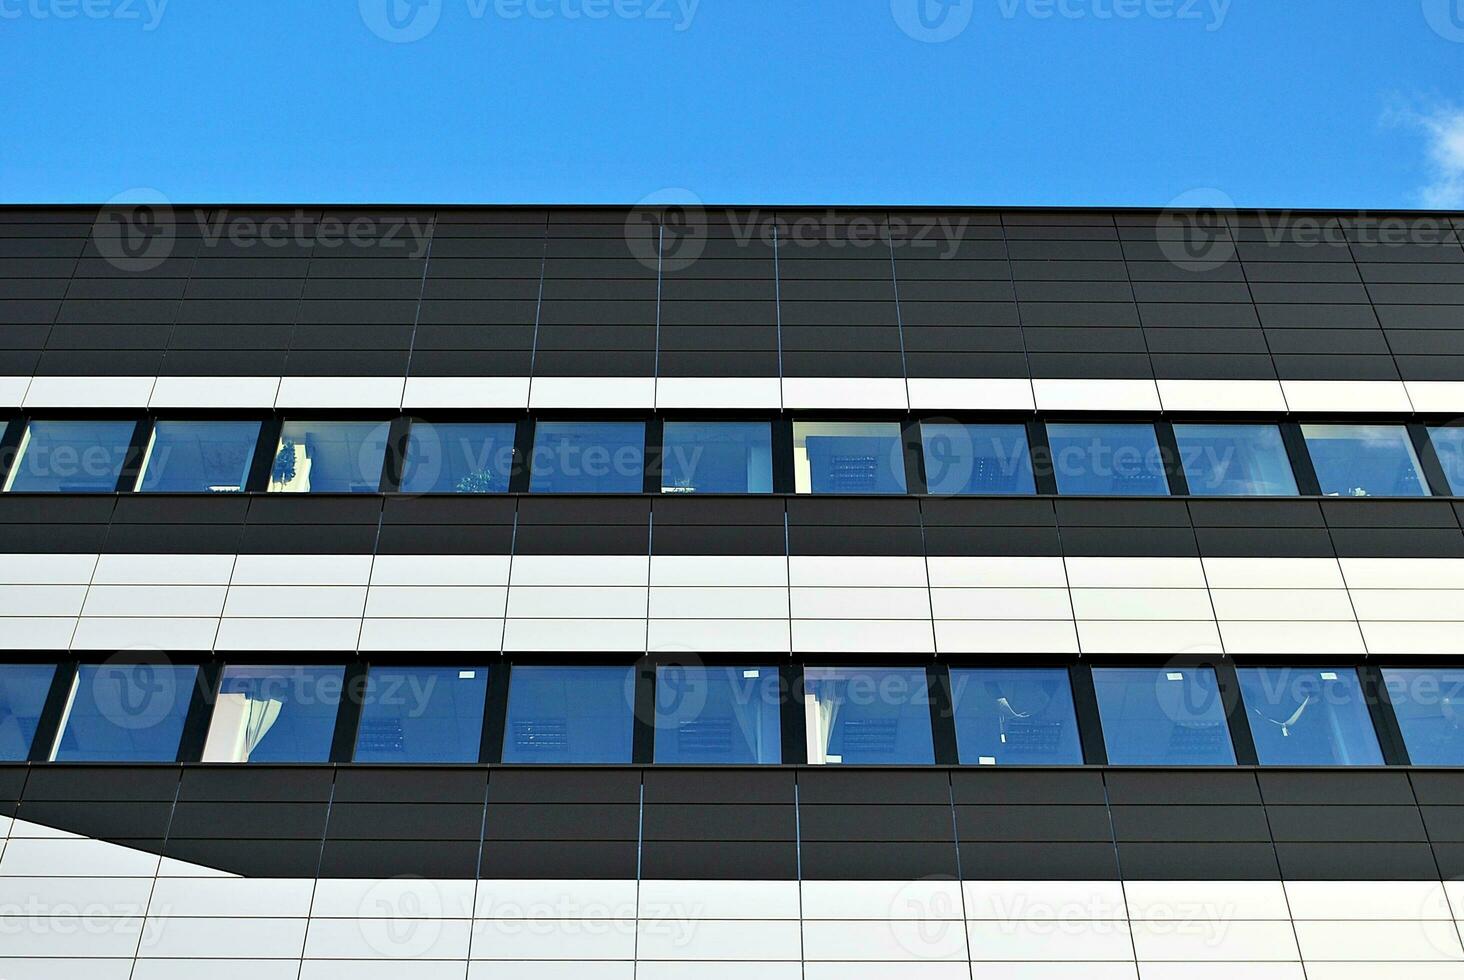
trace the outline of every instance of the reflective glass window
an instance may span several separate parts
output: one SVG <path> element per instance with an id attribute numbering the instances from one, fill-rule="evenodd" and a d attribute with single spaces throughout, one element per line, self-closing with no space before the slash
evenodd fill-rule
<path id="1" fill-rule="evenodd" d="M 1198 496 L 1296 496 L 1298 488 L 1279 426 L 1267 424 L 1174 424 L 1174 431 L 1190 494 Z"/>
<path id="2" fill-rule="evenodd" d="M 662 491 L 668 493 L 764 494 L 773 492 L 771 422 L 665 422 L 663 430 Z"/>
<path id="3" fill-rule="evenodd" d="M 1053 467 L 1059 493 L 1074 495 L 1168 495 L 1169 489 L 1162 456 L 1154 426 L 1149 423 L 1049 423 L 1047 429 Z"/>
<path id="4" fill-rule="evenodd" d="M 374 493 L 379 491 L 390 424 L 381 422 L 303 421 L 285 422 L 271 470 L 269 492 L 320 493 Z"/>
<path id="5" fill-rule="evenodd" d="M 1382 754 L 1358 673 L 1354 668 L 1265 667 L 1237 669 L 1242 700 L 1260 764 L 1290 766 L 1370 766 L 1383 764 Z"/>
<path id="6" fill-rule="evenodd" d="M 793 426 L 795 489 L 799 494 L 901 494 L 906 492 L 907 484 L 905 472 L 901 426 L 895 422 L 829 422 L 795 421 Z"/>
<path id="7" fill-rule="evenodd" d="M 654 761 L 658 763 L 691 764 L 777 764 L 782 761 L 780 709 L 781 693 L 779 671 L 772 667 L 706 667 L 662 666 L 657 669 Z"/>
<path id="8" fill-rule="evenodd" d="M 1416 497 L 1430 494 L 1413 444 L 1405 427 L 1400 425 L 1304 424 L 1302 429 L 1322 493 L 1329 496 L 1360 497 L 1371 496 Z"/>
<path id="9" fill-rule="evenodd" d="M 140 492 L 235 493 L 245 489 L 261 426 L 258 421 L 158 421 L 154 427 L 136 489 Z"/>
<path id="10" fill-rule="evenodd" d="M 998 495 L 1035 494 L 1036 488 L 1028 442 L 1026 427 L 1018 424 L 921 423 L 921 432 L 927 489 L 930 494 L 951 495 Z"/>
<path id="11" fill-rule="evenodd" d="M 815 765 L 921 765 L 935 762 L 927 676 L 923 668 L 873 668 L 809 667 L 805 669 L 805 706 L 809 763 Z"/>
<path id="12" fill-rule="evenodd" d="M 1108 759 L 1114 765 L 1187 766 L 1234 765 L 1235 758 L 1216 675 L 1211 668 L 1158 667 L 1154 668 L 1094 668 L 1092 672 Z"/>
<path id="13" fill-rule="evenodd" d="M 510 672 L 509 700 L 503 747 L 503 761 L 510 763 L 549 764 L 623 764 L 632 761 L 635 671 L 632 667 L 608 666 L 569 667 L 515 665 Z"/>
<path id="14" fill-rule="evenodd" d="M 10 762 L 25 761 L 29 756 L 39 720 L 55 676 L 56 666 L 52 664 L 0 664 L 0 761 Z"/>
<path id="15" fill-rule="evenodd" d="M 645 425 L 640 422 L 540 422 L 536 424 L 529 490 L 534 493 L 587 493 L 626 494 L 644 492 Z"/>
<path id="16" fill-rule="evenodd" d="M 476 763 L 480 756 L 489 668 L 373 666 L 368 672 L 354 754 L 355 762 L 407 763 Z"/>
<path id="17" fill-rule="evenodd" d="M 401 489 L 405 493 L 423 493 L 494 494 L 508 492 L 513 465 L 516 427 L 514 423 L 438 423 L 414 422 L 409 429 Z"/>
<path id="18" fill-rule="evenodd" d="M 1083 760 L 1069 675 L 1063 668 L 980 668 L 950 670 L 951 686 L 960 763 L 964 765 L 1082 765 Z"/>
<path id="19" fill-rule="evenodd" d="M 1456 496 L 1464 496 L 1464 425 L 1430 428 L 1430 437 L 1437 457 L 1447 479 L 1452 494 Z"/>
<path id="20" fill-rule="evenodd" d="M 198 667 L 147 663 L 129 664 L 125 663 L 84 664 L 79 667 L 52 757 L 57 762 L 176 762 L 185 722 L 197 679 Z"/>
<path id="21" fill-rule="evenodd" d="M 273 666 L 229 665 L 224 668 L 203 754 L 203 762 L 252 763 L 297 763 L 329 761 L 344 681 L 344 666 Z"/>
<path id="22" fill-rule="evenodd" d="M 1422 766 L 1464 766 L 1464 670 L 1441 668 L 1414 669 L 1406 668 L 1383 668 L 1382 672 L 1387 690 L 1411 763 Z"/>
<path id="23" fill-rule="evenodd" d="M 133 421 L 49 421 L 35 420 L 27 425 L 18 449 L 16 460 L 7 478 L 5 490 L 14 492 L 111 493 L 116 490 L 136 426 Z"/>

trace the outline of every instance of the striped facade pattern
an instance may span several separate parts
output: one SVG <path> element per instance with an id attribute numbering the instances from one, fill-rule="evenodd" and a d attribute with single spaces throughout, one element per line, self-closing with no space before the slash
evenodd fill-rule
<path id="1" fill-rule="evenodd" d="M 1077 980 L 1441 980 L 1464 977 L 1464 770 L 821 768 L 0 765 L 0 977 L 11 980 L 513 979 Z M 177 208 L 9 208 L 0 210 L 0 407 L 35 418 L 280 412 L 283 416 L 664 412 L 911 418 L 918 413 L 1234 419 L 1446 421 L 1464 413 L 1464 217 L 1371 214 L 536 208 Z M 0 642 L 17 657 L 151 655 L 297 663 L 392 654 L 570 663 L 658 654 L 777 660 L 1119 663 L 1149 655 L 1261 662 L 1452 664 L 1464 650 L 1464 508 L 1459 500 L 725 497 L 136 495 L 0 495 Z"/>

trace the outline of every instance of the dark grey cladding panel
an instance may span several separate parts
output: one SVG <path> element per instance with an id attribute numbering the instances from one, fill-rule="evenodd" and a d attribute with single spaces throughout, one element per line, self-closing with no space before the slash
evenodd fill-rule
<path id="1" fill-rule="evenodd" d="M 1124 879 L 1165 881 L 1186 880 L 1221 880 L 1250 881 L 1278 880 L 1281 876 L 1274 846 L 1269 843 L 1181 843 L 1128 841 L 1117 845 L 1118 860 Z"/>
<path id="2" fill-rule="evenodd" d="M 567 802 L 541 803 L 511 803 L 494 800 L 490 797 L 483 835 L 489 841 L 544 840 L 568 840 L 634 841 L 639 837 L 640 808 L 638 803 L 589 803 Z"/>
<path id="3" fill-rule="evenodd" d="M 800 813 L 793 805 L 699 804 L 658 805 L 647 803 L 644 809 L 642 834 L 645 841 L 738 841 L 796 841 L 800 835 Z M 809 835 L 807 822 L 802 825 L 803 839 L 827 839 Z M 801 816 L 806 822 L 809 812 L 807 808 L 801 810 Z M 943 813 L 949 824 L 949 811 Z"/>
<path id="4" fill-rule="evenodd" d="M 1327 524 L 1334 528 L 1410 528 L 1458 529 L 1460 525 L 1458 516 L 1449 502 L 1421 500 L 1361 500 L 1351 501 L 1327 500 L 1320 503 Z M 1356 507 L 1345 506 L 1354 502 Z"/>
<path id="5" fill-rule="evenodd" d="M 497 769 L 492 772 L 489 782 L 489 806 L 511 803 L 638 803 L 641 796 L 641 771 L 632 769 L 546 770 L 523 769 Z"/>
<path id="6" fill-rule="evenodd" d="M 334 770 L 328 767 L 282 766 L 247 766 L 185 766 L 178 795 L 180 803 L 236 802 L 325 803 L 331 799 Z"/>
<path id="7" fill-rule="evenodd" d="M 363 766 L 341 767 L 336 773 L 333 800 L 339 803 L 415 802 L 420 803 L 483 803 L 489 776 L 487 770 L 479 767 L 467 768 L 375 768 Z"/>
<path id="8" fill-rule="evenodd" d="M 157 802 L 174 800 L 178 792 L 181 769 L 170 766 L 127 767 L 93 766 L 32 766 L 22 799 L 26 801 L 67 802 Z"/>
<path id="9" fill-rule="evenodd" d="M 939 803 L 919 804 L 897 803 L 829 804 L 800 803 L 798 815 L 798 835 L 803 842 L 826 842 L 937 841 L 954 840 L 955 830 L 950 804 L 947 800 Z"/>
<path id="10" fill-rule="evenodd" d="M 320 872 L 321 840 L 237 839 L 191 839 L 172 837 L 160 845 L 164 857 L 246 877 L 267 878 L 313 878 Z M 361 877 L 380 877 L 379 873 L 370 873 Z M 342 873 L 339 877 L 351 877 Z"/>
<path id="11" fill-rule="evenodd" d="M 797 880 L 799 876 L 799 846 L 793 841 L 677 841 L 646 840 L 640 851 L 640 873 L 645 880 Z"/>
<path id="12" fill-rule="evenodd" d="M 482 845 L 478 876 L 485 879 L 568 879 L 574 880 L 631 879 L 636 877 L 640 849 L 635 841 L 537 840 L 516 840 L 512 841 L 487 841 Z M 725 853 L 727 845 L 715 845 Z"/>
<path id="13" fill-rule="evenodd" d="M 710 207 L 683 239 L 681 218 L 648 209 L 423 209 L 413 212 L 318 208 L 272 213 L 212 207 L 178 220 L 169 257 L 143 274 L 107 263 L 90 237 L 95 208 L 57 211 L 61 222 L 18 221 L 0 239 L 0 319 L 33 330 L 2 366 L 8 374 L 400 374 L 409 366 L 413 376 L 521 376 L 530 374 L 534 327 L 542 328 L 532 372 L 546 376 L 770 376 L 780 369 L 771 341 L 751 349 L 677 340 L 674 324 L 783 326 L 781 369 L 789 376 L 924 377 L 1106 377 L 1119 378 L 1458 379 L 1464 366 L 1446 361 L 1451 340 L 1415 354 L 1381 336 L 1378 325 L 1458 335 L 1464 255 L 1456 234 L 1431 217 L 1237 213 L 1206 231 L 1220 248 L 1202 268 L 1187 260 L 1180 228 L 1159 212 L 1082 211 L 1056 215 L 985 210 L 843 212 L 764 209 L 735 215 Z M 918 338 L 927 325 L 1010 327 L 1017 341 L 972 352 L 1030 352 L 1031 360 L 946 356 L 966 347 Z M 570 329 L 640 324 L 651 338 L 628 347 L 610 335 L 554 336 L 556 324 Z M 455 344 L 430 332 L 438 323 L 479 327 L 486 336 Z M 377 240 L 356 244 L 332 234 L 359 219 L 368 220 Z M 507 342 L 486 335 L 493 324 L 515 325 L 528 336 Z M 262 240 L 266 219 L 290 230 L 286 241 Z M 1220 335 L 1265 325 L 1262 342 Z M 876 338 L 859 332 L 858 323 L 882 324 L 894 333 Z M 803 325 L 836 327 L 832 334 L 799 335 Z M 495 351 L 520 355 L 506 360 L 460 356 Z M 1209 332 L 1186 342 L 1161 333 Z M 200 346 L 199 329 L 222 333 Z"/>
<path id="14" fill-rule="evenodd" d="M 1453 850 L 1451 845 L 1430 847 L 1427 843 L 1369 843 L 1363 846 L 1328 843 L 1288 843 L 1276 843 L 1276 852 L 1283 876 L 1289 880 L 1389 881 L 1408 880 L 1430 881 L 1457 876 L 1459 869 L 1449 870 L 1445 855 Z"/>
<path id="15" fill-rule="evenodd" d="M 1351 842 L 1423 842 L 1428 839 L 1420 812 L 1415 805 L 1392 806 L 1323 804 L 1318 805 L 1284 806 L 1268 805 L 1266 809 L 1273 838 L 1278 842 L 1346 843 Z"/>
<path id="16" fill-rule="evenodd" d="M 1424 805 L 1420 809 L 1429 840 L 1438 843 L 1464 843 L 1464 806 L 1432 806 Z"/>
<path id="17" fill-rule="evenodd" d="M 27 767 L 20 765 L 0 765 L 0 804 L 12 803 L 19 800 L 29 771 Z"/>
<path id="18" fill-rule="evenodd" d="M 328 840 L 409 840 L 478 841 L 482 835 L 484 823 L 484 803 L 480 801 L 466 803 L 380 802 L 332 802 L 325 833 Z"/>
<path id="19" fill-rule="evenodd" d="M 879 803 L 918 804 L 950 803 L 950 776 L 942 770 L 831 770 L 810 768 L 798 772 L 799 805 Z"/>
<path id="20" fill-rule="evenodd" d="M 1156 805 L 1160 806 L 1193 805 L 1259 805 L 1262 801 L 1255 775 L 1248 772 L 1228 772 L 1144 771 L 1110 770 L 1104 774 L 1109 800 L 1114 805 Z"/>
<path id="21" fill-rule="evenodd" d="M 1117 852 L 1112 842 L 1009 841 L 991 842 L 963 840 L 959 843 L 960 873 L 967 880 L 1042 880 L 1061 881 L 1084 880 L 1120 880 Z M 1269 877 L 1275 878 L 1274 869 Z"/>
<path id="22" fill-rule="evenodd" d="M 1066 555 L 1096 557 L 1196 557 L 1199 553 L 1194 531 L 1189 527 L 1113 527 L 1065 526 L 1060 531 L 1063 551 Z"/>
<path id="23" fill-rule="evenodd" d="M 1114 838 L 1121 842 L 1269 842 L 1272 838 L 1267 819 L 1267 811 L 1261 806 L 1206 805 L 1153 806 L 1112 806 L 1111 811 Z"/>
<path id="24" fill-rule="evenodd" d="M 1464 772 L 1456 771 L 1432 771 L 1423 770 L 1410 772 L 1410 779 L 1416 800 L 1423 806 L 1464 806 Z"/>
<path id="25" fill-rule="evenodd" d="M 807 880 L 907 880 L 925 878 L 956 879 L 961 866 L 955 842 L 896 841 L 892 842 L 805 841 L 800 847 L 802 877 Z"/>
<path id="26" fill-rule="evenodd" d="M 1198 528 L 1322 528 L 1326 526 L 1319 504 L 1315 501 L 1253 500 L 1232 499 L 1228 500 L 1190 500 L 1188 504 L 1193 523 Z"/>
<path id="27" fill-rule="evenodd" d="M 1379 805 L 1406 806 L 1414 804 L 1415 800 L 1407 774 L 1400 772 L 1348 772 L 1264 771 L 1257 777 L 1266 806 L 1307 805 Z"/>
<path id="28" fill-rule="evenodd" d="M 34 801 L 22 800 L 16 811 L 16 818 L 47 827 L 65 828 L 68 832 L 106 840 L 149 839 L 161 840 L 167 834 L 173 808 L 173 801 Z"/>
<path id="29" fill-rule="evenodd" d="M 985 805 L 1027 804 L 1102 805 L 1106 799 L 1103 775 L 1096 771 L 999 771 L 969 769 L 952 771 L 951 778 L 954 802 L 958 805 L 970 804 Z"/>
<path id="30" fill-rule="evenodd" d="M 323 802 L 242 801 L 181 802 L 177 804 L 168 833 L 173 837 L 200 840 L 220 839 L 319 840 L 324 836 L 329 806 Z"/>
<path id="31" fill-rule="evenodd" d="M 652 768 L 645 771 L 644 780 L 645 802 L 647 806 L 706 804 L 731 804 L 786 805 L 795 802 L 795 775 L 791 770 L 773 769 L 742 770 L 734 769 L 703 771 Z"/>
<path id="32" fill-rule="evenodd" d="M 480 847 L 478 841 L 436 840 L 327 840 L 321 850 L 319 876 L 323 878 L 354 878 L 377 879 L 385 877 L 407 877 L 442 880 L 463 880 L 473 878 L 479 857 Z"/>
<path id="33" fill-rule="evenodd" d="M 999 841 L 1022 842 L 1112 842 L 1113 826 L 1107 806 L 1099 805 L 1008 804 L 958 805 L 956 809 L 956 833 L 962 842 L 992 842 Z"/>

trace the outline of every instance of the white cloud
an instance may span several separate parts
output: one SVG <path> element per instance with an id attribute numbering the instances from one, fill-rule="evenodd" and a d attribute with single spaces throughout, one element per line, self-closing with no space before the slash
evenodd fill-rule
<path id="1" fill-rule="evenodd" d="M 1430 183 L 1420 190 L 1425 207 L 1443 209 L 1464 209 L 1464 107 L 1443 107 L 1428 113 L 1413 114 L 1412 121 L 1427 133 Z"/>

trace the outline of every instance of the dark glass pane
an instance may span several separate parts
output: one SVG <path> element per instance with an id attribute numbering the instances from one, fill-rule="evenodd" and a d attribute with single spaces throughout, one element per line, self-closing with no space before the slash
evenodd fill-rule
<path id="1" fill-rule="evenodd" d="M 538 422 L 535 428 L 535 440 L 531 467 L 530 490 L 534 493 L 640 493 L 644 491 L 644 424 L 640 422 Z"/>
<path id="2" fill-rule="evenodd" d="M 794 422 L 794 459 L 796 492 L 818 494 L 901 494 L 906 492 L 906 485 L 901 428 L 896 422 Z"/>
<path id="3" fill-rule="evenodd" d="M 1114 765 L 1197 766 L 1234 765 L 1235 759 L 1217 681 L 1213 669 L 1161 667 L 1157 668 L 1093 668 L 1093 675 L 1109 762 Z"/>
<path id="4" fill-rule="evenodd" d="M 1174 430 L 1190 493 L 1199 496 L 1296 496 L 1298 489 L 1279 427 L 1267 424 L 1175 424 Z"/>
<path id="5" fill-rule="evenodd" d="M 175 492 L 196 493 L 241 492 L 245 487 L 261 427 L 258 421 L 244 422 L 206 421 L 200 422 L 160 421 L 155 426 L 142 474 L 136 489 L 140 492 Z"/>
<path id="6" fill-rule="evenodd" d="M 374 493 L 379 491 L 390 424 L 377 422 L 291 421 L 284 424 L 278 449 L 272 466 L 269 491 L 305 493 Z"/>
<path id="7" fill-rule="evenodd" d="M 952 695 L 960 762 L 964 765 L 1082 765 L 1083 759 L 1068 671 L 1061 668 L 984 668 L 951 670 Z"/>
<path id="8" fill-rule="evenodd" d="M 1396 425 L 1320 425 L 1306 424 L 1302 428 L 1322 493 L 1331 496 L 1425 496 L 1429 493 L 1411 440 L 1405 427 Z"/>
<path id="9" fill-rule="evenodd" d="M 448 493 L 479 494 L 508 492 L 512 468 L 516 425 L 512 423 L 436 423 L 414 422 L 409 431 L 401 491 L 411 493 Z"/>
<path id="10" fill-rule="evenodd" d="M 1426 766 L 1464 766 L 1464 670 L 1442 668 L 1420 669 L 1383 668 L 1382 673 L 1411 763 Z"/>
<path id="11" fill-rule="evenodd" d="M 777 764 L 781 762 L 780 681 L 778 670 L 770 667 L 737 667 L 711 668 L 675 666 L 657 668 L 654 762 L 686 764 Z"/>
<path id="12" fill-rule="evenodd" d="M 856 764 L 910 765 L 934 764 L 934 750 L 927 679 L 924 668 L 864 668 L 810 667 L 805 670 L 805 707 L 810 765 Z"/>
<path id="13" fill-rule="evenodd" d="M 973 425 L 953 423 L 922 423 L 921 428 L 927 487 L 930 494 L 963 495 L 1034 494 L 1036 490 L 1025 425 Z"/>
<path id="14" fill-rule="evenodd" d="M 17 492 L 97 493 L 115 493 L 136 426 L 132 421 L 31 421 L 24 432 L 16 462 L 7 479 L 6 490 Z"/>
<path id="15" fill-rule="evenodd" d="M 271 763 L 329 762 L 344 677 L 343 666 L 255 666 L 229 665 L 224 669 L 203 755 L 204 762 Z"/>
<path id="16" fill-rule="evenodd" d="M 550 764 L 623 764 L 632 761 L 634 669 L 630 667 L 598 667 L 514 666 L 511 671 L 508 709 L 502 760 L 511 763 Z"/>
<path id="17" fill-rule="evenodd" d="M 1241 695 L 1260 764 L 1265 765 L 1323 766 L 1361 766 L 1382 765 L 1383 758 L 1357 672 L 1354 668 L 1328 669 L 1278 667 L 1238 669 Z"/>
<path id="18" fill-rule="evenodd" d="M 771 422 L 666 422 L 663 431 L 662 491 L 669 493 L 714 493 L 747 494 L 772 492 L 772 445 Z"/>
<path id="19" fill-rule="evenodd" d="M 39 719 L 57 669 L 54 664 L 2 664 L 0 668 L 0 761 L 25 761 L 29 756 Z"/>
<path id="20" fill-rule="evenodd" d="M 1167 495 L 1170 491 L 1154 426 L 1149 423 L 1051 423 L 1047 427 L 1053 466 L 1059 493 L 1073 495 Z"/>
<path id="21" fill-rule="evenodd" d="M 146 664 L 81 664 L 53 758 L 57 761 L 98 762 L 172 762 L 176 759 L 197 676 L 197 666 Z"/>
<path id="22" fill-rule="evenodd" d="M 471 763 L 479 761 L 488 677 L 488 668 L 374 666 L 369 670 L 354 754 L 356 762 L 449 763 Z"/>
<path id="23" fill-rule="evenodd" d="M 1464 426 L 1435 427 L 1429 430 L 1432 443 L 1453 495 L 1464 496 Z"/>

